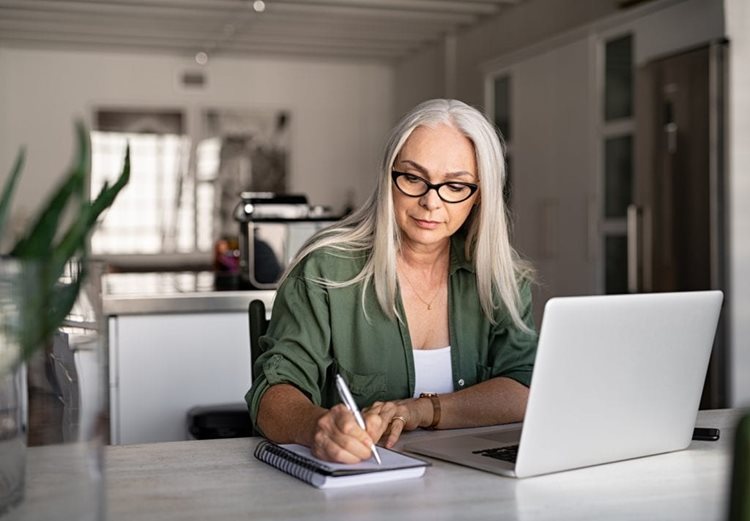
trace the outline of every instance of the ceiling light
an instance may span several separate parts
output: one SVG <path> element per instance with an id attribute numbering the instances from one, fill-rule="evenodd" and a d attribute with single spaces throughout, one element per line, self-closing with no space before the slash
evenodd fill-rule
<path id="1" fill-rule="evenodd" d="M 206 65 L 208 61 L 208 54 L 205 52 L 201 51 L 197 53 L 196 52 L 195 59 L 196 63 L 200 65 Z"/>
<path id="2" fill-rule="evenodd" d="M 264 1 L 262 0 L 255 0 L 252 5 L 253 9 L 257 12 L 260 13 L 265 11 L 266 5 Z"/>

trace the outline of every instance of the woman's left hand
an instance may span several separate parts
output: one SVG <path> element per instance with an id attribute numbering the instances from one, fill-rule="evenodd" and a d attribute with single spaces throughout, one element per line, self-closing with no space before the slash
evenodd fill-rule
<path id="1" fill-rule="evenodd" d="M 385 428 L 378 442 L 387 448 L 392 448 L 399 438 L 402 432 L 414 430 L 421 425 L 429 425 L 431 422 L 431 418 L 422 418 L 425 413 L 423 405 L 424 400 L 414 399 L 383 402 L 375 402 L 363 411 L 364 416 L 379 416 Z"/>

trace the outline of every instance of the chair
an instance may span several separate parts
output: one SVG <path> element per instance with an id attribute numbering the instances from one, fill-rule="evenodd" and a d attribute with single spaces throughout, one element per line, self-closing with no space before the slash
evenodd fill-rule
<path id="1" fill-rule="evenodd" d="M 264 302 L 256 299 L 250 302 L 248 310 L 249 323 L 250 341 L 251 369 L 251 378 L 255 378 L 254 369 L 255 363 L 260 353 L 259 339 L 266 333 L 269 321 L 266 317 L 266 311 Z"/>
<path id="2" fill-rule="evenodd" d="M 259 435 L 253 427 L 248 413 L 246 403 L 237 403 L 201 406 L 197 406 L 190 409 L 187 415 L 188 431 L 197 439 L 216 439 L 255 436 Z M 267 332 L 268 324 L 264 302 L 256 299 L 250 302 L 248 309 L 251 369 L 251 378 L 254 378 L 254 365 L 260 353 L 259 338 Z"/>
<path id="3" fill-rule="evenodd" d="M 269 321 L 266 315 L 266 310 L 264 302 L 256 299 L 250 302 L 248 310 L 250 341 L 251 373 L 252 380 L 255 380 L 255 364 L 257 359 L 261 352 L 259 340 L 261 336 L 265 335 L 268 328 Z M 259 434 L 252 426 L 251 421 L 251 431 L 250 436 L 258 436 Z"/>

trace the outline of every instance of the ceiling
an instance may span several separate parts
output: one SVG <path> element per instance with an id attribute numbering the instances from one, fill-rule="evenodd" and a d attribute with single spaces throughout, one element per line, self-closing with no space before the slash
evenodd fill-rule
<path id="1" fill-rule="evenodd" d="M 460 31 L 494 17 L 524 0 L 164 0 L 0 0 L 0 44 L 39 47 L 136 50 L 196 56 L 203 51 L 210 58 L 219 55 L 259 56 L 264 55 L 288 55 L 323 58 L 366 59 L 384 61 L 398 60 L 427 44 L 438 41 L 447 34 Z"/>

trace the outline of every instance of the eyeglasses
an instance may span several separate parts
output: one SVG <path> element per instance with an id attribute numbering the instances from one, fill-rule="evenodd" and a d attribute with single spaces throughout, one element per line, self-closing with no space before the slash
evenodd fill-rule
<path id="1" fill-rule="evenodd" d="M 393 170 L 391 176 L 396 186 L 400 192 L 409 197 L 419 197 L 423 196 L 433 189 L 434 189 L 442 201 L 449 203 L 459 203 L 464 201 L 471 197 L 478 189 L 478 184 L 453 181 L 435 184 L 430 183 L 424 179 L 416 175 Z"/>

